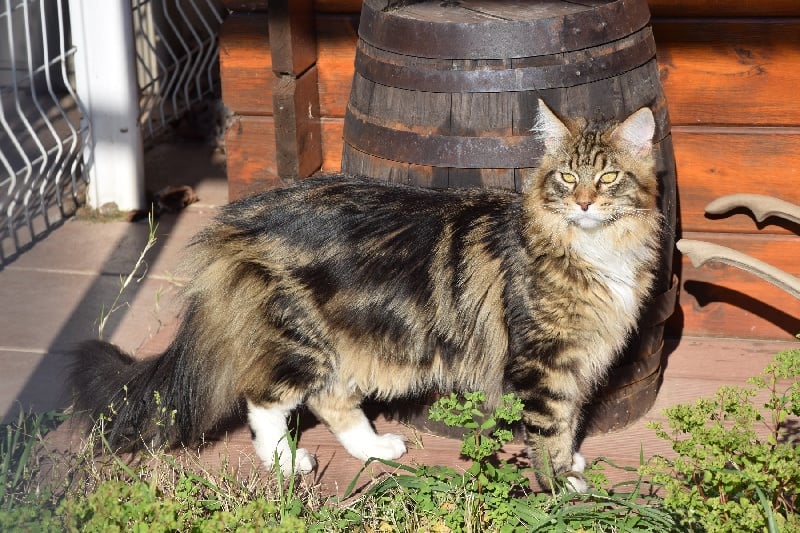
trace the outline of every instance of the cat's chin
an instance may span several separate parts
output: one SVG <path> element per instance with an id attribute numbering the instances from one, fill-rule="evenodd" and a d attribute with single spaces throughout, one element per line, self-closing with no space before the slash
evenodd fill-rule
<path id="1" fill-rule="evenodd" d="M 605 219 L 599 219 L 588 215 L 572 218 L 571 222 L 579 227 L 584 230 L 589 231 L 597 230 L 605 226 L 607 222 Z"/>

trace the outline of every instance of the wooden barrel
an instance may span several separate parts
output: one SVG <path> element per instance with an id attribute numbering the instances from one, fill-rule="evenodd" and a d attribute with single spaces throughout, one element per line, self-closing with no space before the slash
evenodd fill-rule
<path id="1" fill-rule="evenodd" d="M 636 335 L 587 415 L 588 430 L 595 433 L 622 427 L 639 417 L 651 407 L 660 383 L 664 322 L 674 309 L 675 291 L 671 271 L 676 212 L 675 170 L 668 113 L 655 58 L 655 48 L 646 0 L 594 0 L 591 6 L 560 0 L 524 3 L 508 0 L 425 1 L 416 3 L 363 0 L 353 83 L 344 123 L 343 171 L 391 181 L 436 187 L 488 186 L 521 190 L 525 175 L 538 164 L 544 147 L 531 130 L 537 118 L 537 99 L 541 98 L 561 117 L 584 117 L 590 120 L 622 120 L 643 106 L 650 106 L 656 118 L 655 148 L 660 182 L 660 205 L 669 226 L 664 234 L 662 259 L 656 295 L 644 316 Z"/>

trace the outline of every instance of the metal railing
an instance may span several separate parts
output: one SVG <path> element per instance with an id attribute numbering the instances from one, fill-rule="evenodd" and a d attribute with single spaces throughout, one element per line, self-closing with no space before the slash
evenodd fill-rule
<path id="1" fill-rule="evenodd" d="M 169 128 L 170 123 L 181 116 L 195 105 L 214 96 L 219 84 L 218 69 L 217 36 L 226 11 L 220 0 L 185 0 L 181 1 L 153 0 L 132 0 L 134 33 L 136 48 L 136 62 L 140 99 L 139 103 L 141 130 L 146 142 Z"/>
<path id="2" fill-rule="evenodd" d="M 94 148 L 102 143 L 106 131 L 84 94 L 94 94 L 84 86 L 91 83 L 93 70 L 110 66 L 96 63 L 83 64 L 78 72 L 75 66 L 78 55 L 89 49 L 79 50 L 73 32 L 83 20 L 70 20 L 70 15 L 92 9 L 89 0 L 0 0 L 0 268 L 84 204 L 100 155 Z M 219 85 L 217 43 L 219 28 L 227 12 L 220 0 L 130 0 L 133 26 L 133 42 L 122 45 L 135 57 L 136 101 L 132 107 L 138 110 L 139 131 L 145 142 L 152 143 L 178 119 L 200 103 L 216 99 Z M 93 28 L 80 26 L 81 38 Z M 127 172 L 115 172 L 114 180 Z"/>
<path id="3" fill-rule="evenodd" d="M 86 182 L 84 150 L 90 131 L 89 123 L 81 123 L 82 110 L 70 80 L 69 63 L 75 49 L 70 44 L 66 3 L 62 0 L 0 0 L 0 266 L 48 232 L 58 221 L 71 214 L 82 200 L 82 190 Z"/>

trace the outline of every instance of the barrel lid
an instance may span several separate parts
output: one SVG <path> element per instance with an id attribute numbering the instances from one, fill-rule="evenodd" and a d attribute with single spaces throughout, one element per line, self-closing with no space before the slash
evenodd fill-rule
<path id="1" fill-rule="evenodd" d="M 645 26 L 649 21 L 650 15 L 646 0 L 585 0 L 580 3 L 563 0 L 542 0 L 537 2 L 506 0 L 434 0 L 401 5 L 385 0 L 363 0 L 359 30 L 359 37 L 376 48 L 417 57 L 449 59 L 495 59 L 529 57 L 584 49 L 627 36 Z"/>

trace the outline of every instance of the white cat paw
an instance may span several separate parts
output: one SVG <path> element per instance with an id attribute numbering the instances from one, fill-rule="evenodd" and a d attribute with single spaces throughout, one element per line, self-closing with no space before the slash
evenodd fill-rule
<path id="1" fill-rule="evenodd" d="M 309 473 L 316 467 L 316 461 L 313 455 L 305 449 L 297 448 L 293 454 L 290 446 L 286 418 L 295 406 L 289 405 L 279 405 L 267 408 L 261 407 L 248 402 L 248 420 L 253 436 L 253 444 L 257 454 L 266 468 L 271 471 L 277 461 L 282 473 L 286 476 Z"/>
<path id="2" fill-rule="evenodd" d="M 376 434 L 365 417 L 359 423 L 347 430 L 337 433 L 337 437 L 349 454 L 361 460 L 366 460 L 372 458 L 387 460 L 397 459 L 407 451 L 404 436 L 389 433 L 382 435 Z"/>
<path id="3" fill-rule="evenodd" d="M 566 484 L 568 489 L 574 492 L 583 493 L 588 490 L 588 483 L 583 477 L 573 476 L 566 476 Z M 573 461 L 571 467 L 571 472 L 578 474 L 583 474 L 586 464 L 585 458 L 577 452 L 573 454 Z"/>
<path id="4" fill-rule="evenodd" d="M 289 449 L 282 450 L 273 452 L 272 459 L 262 460 L 264 467 L 268 470 L 273 470 L 275 465 L 274 459 L 276 455 L 281 472 L 284 476 L 292 476 L 296 474 L 306 474 L 312 472 L 316 467 L 316 460 L 313 454 L 303 448 L 299 448 L 295 450 L 294 459 L 292 463 L 292 455 Z"/>
<path id="5" fill-rule="evenodd" d="M 342 441 L 345 447 L 350 454 L 358 459 L 365 460 L 372 458 L 386 460 L 393 460 L 399 458 L 407 451 L 405 443 L 405 438 L 399 435 L 391 434 L 378 435 L 374 434 L 365 437 L 356 441 L 347 438 Z"/>
<path id="6" fill-rule="evenodd" d="M 281 453 L 279 460 L 282 473 L 286 476 L 291 476 L 297 474 L 306 474 L 312 472 L 316 466 L 316 458 L 307 449 L 299 448 L 295 450 L 294 459 L 294 463 L 292 463 L 292 458 L 291 453 Z"/>
<path id="7" fill-rule="evenodd" d="M 569 490 L 573 492 L 579 493 L 583 493 L 587 492 L 588 488 L 588 483 L 584 479 L 572 476 L 566 476 L 566 485 Z"/>
<path id="8" fill-rule="evenodd" d="M 585 458 L 579 453 L 575 452 L 573 455 L 573 462 L 571 468 L 572 471 L 579 472 L 583 473 L 586 465 Z"/>
<path id="9" fill-rule="evenodd" d="M 394 460 L 406 453 L 407 449 L 404 436 L 388 433 L 382 435 L 376 436 L 374 443 L 365 451 L 368 457 L 372 457 L 385 460 Z"/>

